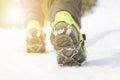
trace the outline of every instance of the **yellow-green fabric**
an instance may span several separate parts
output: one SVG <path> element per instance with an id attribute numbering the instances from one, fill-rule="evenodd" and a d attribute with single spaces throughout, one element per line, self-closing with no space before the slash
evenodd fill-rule
<path id="1" fill-rule="evenodd" d="M 34 20 L 30 20 L 27 24 L 27 31 L 32 30 L 30 29 L 34 29 L 41 30 L 41 26 L 39 22 L 40 21 Z"/>
<path id="2" fill-rule="evenodd" d="M 54 26 L 60 22 L 64 22 L 63 21 L 71 25 L 74 25 L 77 30 L 78 31 L 80 40 L 83 41 L 84 40 L 81 32 L 79 27 L 72 17 L 70 13 L 66 11 L 61 11 L 57 13 L 56 13 L 54 21 L 52 22 L 52 26 Z M 85 45 L 84 47 L 83 45 L 83 49 L 86 54 L 87 51 Z"/>
<path id="3" fill-rule="evenodd" d="M 79 27 L 72 17 L 70 13 L 66 11 L 61 11 L 57 13 L 56 12 L 54 23 L 53 21 L 52 26 L 54 26 L 58 23 L 63 21 L 69 24 L 74 25 L 77 30 L 79 33 L 80 40 L 83 40 L 83 37 L 79 28 Z"/>

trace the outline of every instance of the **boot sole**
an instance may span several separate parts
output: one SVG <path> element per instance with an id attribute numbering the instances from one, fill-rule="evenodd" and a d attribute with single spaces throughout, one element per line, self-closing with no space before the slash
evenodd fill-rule
<path id="1" fill-rule="evenodd" d="M 43 41 L 41 42 L 40 38 L 35 38 L 33 39 L 26 39 L 26 52 L 29 53 L 45 53 L 46 49 L 45 46 L 45 42 Z"/>
<path id="2" fill-rule="evenodd" d="M 58 53 L 57 57 L 58 65 L 63 66 L 82 66 L 84 61 L 85 61 L 86 58 L 85 57 L 81 58 L 81 56 L 84 56 L 80 53 L 73 54 L 74 49 L 75 51 L 76 45 L 75 47 L 72 39 L 69 35 L 64 34 L 66 35 L 61 35 L 63 34 L 56 36 L 55 39 L 54 47 L 55 47 Z M 83 52 L 82 48 L 81 51 L 82 52 Z"/>

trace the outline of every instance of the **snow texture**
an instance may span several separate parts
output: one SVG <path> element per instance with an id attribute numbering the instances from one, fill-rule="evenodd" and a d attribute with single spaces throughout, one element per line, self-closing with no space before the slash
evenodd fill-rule
<path id="1" fill-rule="evenodd" d="M 47 40 L 46 38 L 47 46 L 47 50 L 46 54 L 30 54 L 26 53 L 25 48 L 25 30 L 18 30 L 14 28 L 10 30 L 4 30 L 0 29 L 0 80 L 120 80 L 120 52 L 120 10 L 120 0 L 98 0 L 98 3 L 96 8 L 94 8 L 94 13 L 92 14 L 88 14 L 84 17 L 82 19 L 82 32 L 86 33 L 87 37 L 86 45 L 88 50 L 87 57 L 87 64 L 81 67 L 61 67 L 57 65 L 56 58 L 56 54 L 55 54 L 49 38 L 50 34 L 50 29 L 49 25 L 46 24 L 45 31 L 47 34 Z"/>

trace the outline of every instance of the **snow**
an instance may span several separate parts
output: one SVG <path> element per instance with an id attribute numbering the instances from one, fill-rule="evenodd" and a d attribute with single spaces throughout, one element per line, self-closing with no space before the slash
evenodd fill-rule
<path id="1" fill-rule="evenodd" d="M 61 67 L 57 65 L 56 58 L 56 54 L 55 54 L 49 38 L 50 34 L 50 28 L 46 23 L 45 31 L 47 34 L 47 40 L 46 38 L 47 46 L 47 50 L 46 54 L 30 54 L 26 53 L 25 48 L 25 30 L 16 30 L 18 29 L 4 30 L 0 29 L 0 80 L 120 80 L 120 75 L 119 77 L 120 71 L 120 41 L 120 36 L 119 38 L 120 32 L 120 10 L 119 12 L 120 4 L 120 0 L 98 0 L 98 4 L 96 8 L 94 8 L 94 13 L 92 14 L 88 14 L 84 17 L 82 19 L 82 32 L 86 33 L 87 37 L 86 45 L 88 50 L 87 57 L 87 64 L 81 67 Z"/>

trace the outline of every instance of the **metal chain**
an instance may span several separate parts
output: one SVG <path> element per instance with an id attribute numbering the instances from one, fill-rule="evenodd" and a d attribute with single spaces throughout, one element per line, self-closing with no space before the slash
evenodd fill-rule
<path id="1" fill-rule="evenodd" d="M 61 52 L 65 49 L 63 49 L 58 52 L 61 54 L 58 54 L 65 58 L 64 62 L 62 63 L 65 64 L 65 61 L 69 59 L 73 60 L 76 64 L 80 65 L 82 64 L 77 61 L 77 59 L 76 61 L 73 57 L 78 54 L 79 51 L 82 47 L 82 43 L 84 42 L 80 41 L 78 44 L 78 46 L 74 49 L 71 57 L 68 57 L 66 56 Z"/>

